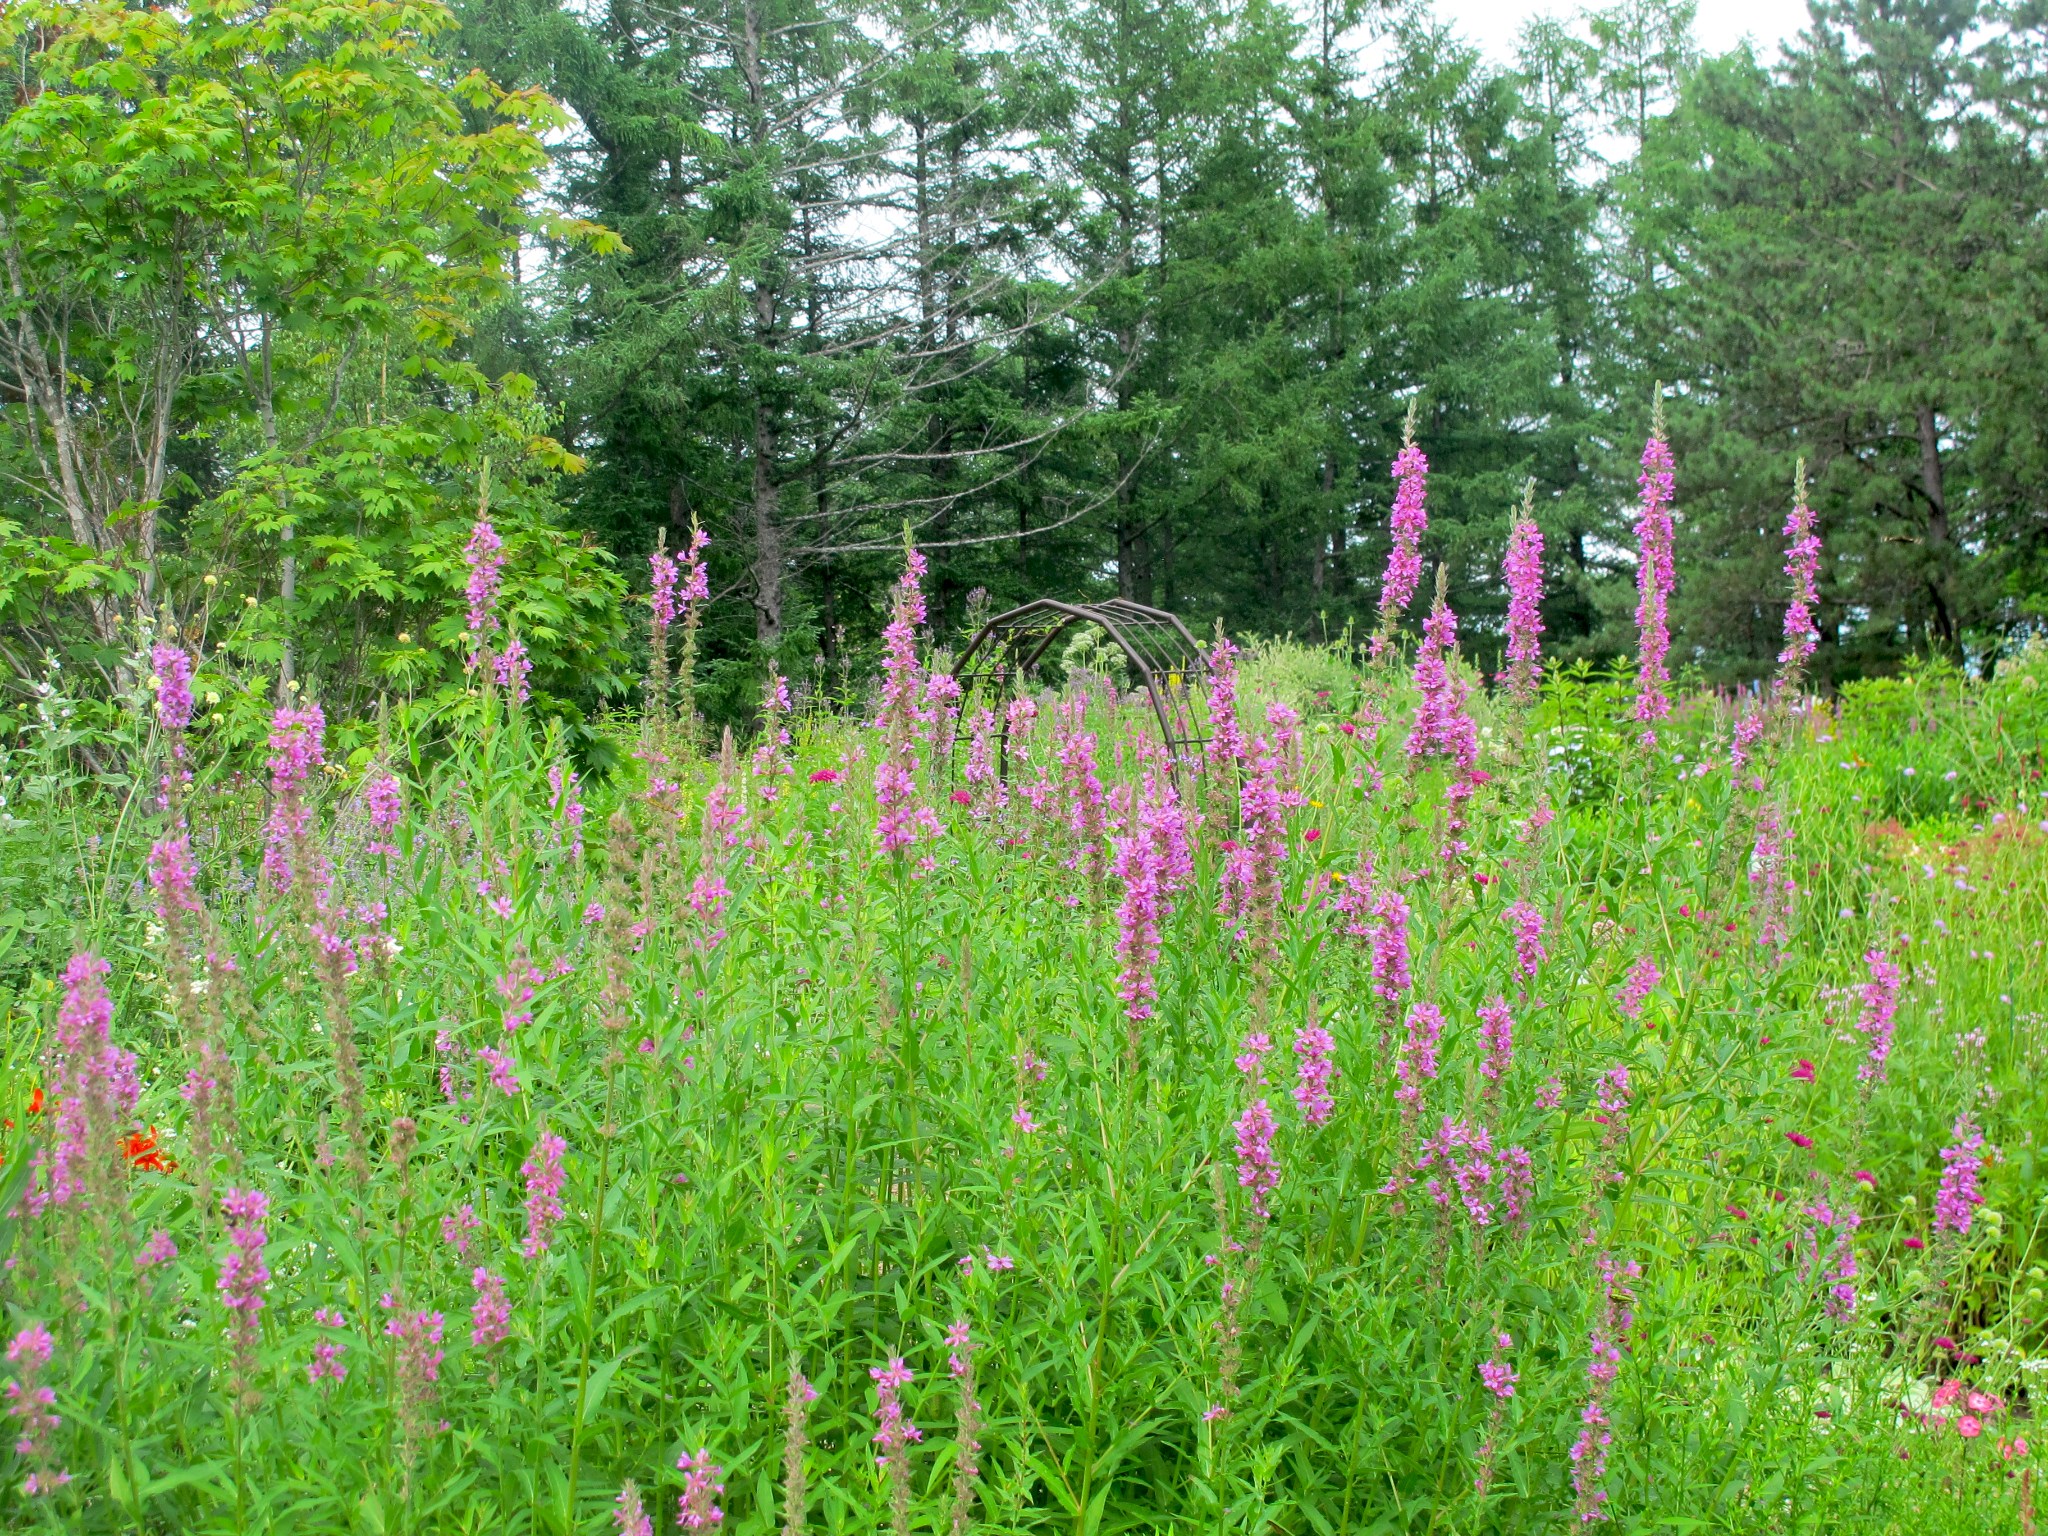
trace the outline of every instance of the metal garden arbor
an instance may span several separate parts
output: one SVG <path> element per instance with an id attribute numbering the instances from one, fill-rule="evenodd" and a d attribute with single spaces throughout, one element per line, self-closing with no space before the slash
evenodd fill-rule
<path id="1" fill-rule="evenodd" d="M 1117 648 L 1149 695 L 1170 761 L 1176 766 L 1206 743 L 1206 707 L 1197 708 L 1193 689 L 1206 681 L 1206 661 L 1196 640 L 1179 618 L 1171 613 L 1119 598 L 1086 605 L 1041 598 L 991 618 L 968 644 L 954 671 L 965 697 L 979 687 L 989 691 L 1030 676 L 1050 648 L 1079 626 L 1096 625 Z M 1007 777 L 1007 715 L 997 710 L 1000 743 L 999 772 Z"/>

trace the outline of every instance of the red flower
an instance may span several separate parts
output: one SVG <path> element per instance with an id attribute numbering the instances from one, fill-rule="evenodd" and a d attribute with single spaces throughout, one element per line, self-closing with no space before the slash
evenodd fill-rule
<path id="1" fill-rule="evenodd" d="M 1738 1205 L 1730 1204 L 1726 1208 L 1730 1215 L 1739 1220 L 1749 1220 L 1749 1211 Z"/>
<path id="2" fill-rule="evenodd" d="M 831 769 L 820 769 L 810 774 L 809 778 L 811 783 L 837 783 L 843 778 L 839 771 Z"/>
<path id="3" fill-rule="evenodd" d="M 1858 1170 L 1851 1173 L 1852 1180 L 1863 1183 L 1875 1190 L 1877 1181 L 1873 1172 L 1866 1170 Z"/>
<path id="4" fill-rule="evenodd" d="M 1798 1132 L 1786 1132 L 1786 1138 L 1795 1145 L 1803 1149 L 1811 1149 L 1813 1145 L 1812 1139 Z"/>
<path id="5" fill-rule="evenodd" d="M 146 1131 L 129 1134 L 124 1140 L 124 1152 L 131 1166 L 139 1170 L 168 1174 L 178 1165 L 161 1151 L 154 1126 Z"/>
<path id="6" fill-rule="evenodd" d="M 43 1113 L 44 1104 L 43 1091 L 38 1084 L 32 1090 L 27 1112 L 32 1115 Z"/>
<path id="7" fill-rule="evenodd" d="M 969 805 L 973 802 L 971 792 L 961 789 L 951 792 L 950 798 L 954 803 L 962 805 Z"/>
<path id="8" fill-rule="evenodd" d="M 1339 728 L 1345 734 L 1349 736 L 1355 736 L 1357 733 L 1357 726 L 1352 722 L 1347 720 L 1341 723 Z"/>
<path id="9" fill-rule="evenodd" d="M 1310 828 L 1304 834 L 1304 841 L 1308 843 L 1313 843 L 1319 840 L 1322 835 L 1320 828 Z"/>
<path id="10" fill-rule="evenodd" d="M 1810 1060 L 1800 1059 L 1790 1075 L 1793 1079 L 1802 1081 L 1811 1082 L 1815 1080 L 1815 1070 L 1814 1065 Z"/>
<path id="11" fill-rule="evenodd" d="M 1917 1250 L 1924 1249 L 1925 1245 L 1924 1241 L 1916 1237 L 1909 1236 L 1904 1239 L 1904 1246 L 1910 1249 Z"/>

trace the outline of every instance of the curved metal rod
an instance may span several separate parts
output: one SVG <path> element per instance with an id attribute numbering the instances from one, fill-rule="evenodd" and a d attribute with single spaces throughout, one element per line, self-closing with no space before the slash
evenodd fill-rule
<path id="1" fill-rule="evenodd" d="M 1094 624 L 1109 636 L 1137 673 L 1152 705 L 1173 774 L 1179 778 L 1181 753 L 1207 740 L 1197 736 L 1191 695 L 1184 682 L 1199 664 L 1199 647 L 1179 616 L 1118 597 L 1096 604 L 1073 604 L 1050 598 L 1037 599 L 989 619 L 964 649 L 956 672 L 965 692 L 1006 670 L 1020 678 L 1036 666 L 1058 638 L 1081 624 Z M 999 726 L 998 773 L 1007 780 L 1009 720 L 1005 711 Z M 988 655 L 995 651 L 1003 652 L 1001 661 Z"/>

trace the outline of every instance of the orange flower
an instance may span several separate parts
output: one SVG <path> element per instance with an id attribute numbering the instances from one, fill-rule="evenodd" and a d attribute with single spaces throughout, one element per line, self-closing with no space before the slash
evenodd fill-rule
<path id="1" fill-rule="evenodd" d="M 27 1112 L 31 1115 L 41 1114 L 43 1107 L 42 1091 L 39 1085 L 33 1088 Z M 0 1119 L 0 1129 L 12 1131 L 17 1123 L 11 1118 Z"/>
<path id="2" fill-rule="evenodd" d="M 163 1153 L 158 1144 L 157 1135 L 153 1126 L 146 1131 L 129 1134 L 124 1141 L 125 1154 L 132 1167 L 141 1170 L 160 1173 L 170 1173 L 178 1164 Z"/>

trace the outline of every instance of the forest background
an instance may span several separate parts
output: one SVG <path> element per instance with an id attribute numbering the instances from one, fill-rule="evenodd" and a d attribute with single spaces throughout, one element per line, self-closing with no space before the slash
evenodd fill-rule
<path id="1" fill-rule="evenodd" d="M 868 675 L 906 523 L 929 556 L 933 639 L 956 647 L 975 618 L 1030 596 L 1122 594 L 1207 626 L 1334 639 L 1374 604 L 1405 423 L 1432 463 L 1428 545 L 1485 664 L 1499 648 L 1498 548 L 1525 493 L 1547 537 L 1544 621 L 1554 656 L 1612 661 L 1632 646 L 1634 462 L 1661 384 L 1680 470 L 1676 658 L 1724 686 L 1767 671 L 1782 628 L 1779 529 L 1803 458 L 1824 542 L 1816 678 L 1825 686 L 1933 656 L 1982 673 L 2040 623 L 2048 590 L 2048 304 L 2048 22 L 2040 5 L 1937 0 L 1829 0 L 1773 62 L 1695 49 L 1691 4 L 1637 0 L 1528 26 L 1501 67 L 1418 5 L 1252 0 L 587 0 L 210 0 L 173 12 L 40 0 L 0 14 L 14 101 L 0 133 L 0 518 L 0 656 L 22 696 L 57 667 L 131 691 L 138 629 L 168 622 L 242 672 L 215 716 L 260 738 L 278 684 L 312 675 L 332 716 L 363 718 L 377 697 L 463 697 L 462 546 L 481 504 L 505 538 L 513 611 L 543 704 L 572 722 L 632 701 L 645 643 L 628 603 L 651 548 L 707 532 L 712 579 L 697 700 L 711 720 L 748 718 L 771 659 L 803 690 Z"/>

